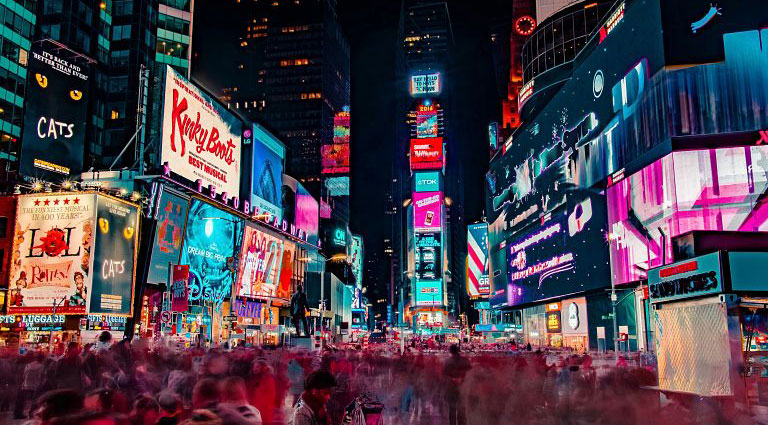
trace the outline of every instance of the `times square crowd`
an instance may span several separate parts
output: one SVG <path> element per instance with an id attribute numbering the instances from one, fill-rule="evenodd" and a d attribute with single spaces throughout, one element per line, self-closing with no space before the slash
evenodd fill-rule
<path id="1" fill-rule="evenodd" d="M 731 403 L 666 398 L 647 388 L 656 384 L 653 368 L 637 366 L 623 356 L 607 362 L 596 354 L 579 354 L 525 346 L 466 344 L 459 346 L 415 339 L 403 346 L 397 344 L 333 347 L 312 351 L 289 348 L 266 349 L 245 346 L 223 349 L 171 349 L 164 340 L 113 341 L 104 334 L 97 343 L 81 346 L 73 342 L 53 350 L 3 351 L 0 357 L 0 423 L 39 425 L 250 425 L 262 424 L 333 425 L 345 423 L 396 424 L 500 425 L 505 424 L 645 424 L 674 425 L 755 423 L 750 416 L 737 412 Z M 353 414 L 358 406 L 363 416 Z"/>

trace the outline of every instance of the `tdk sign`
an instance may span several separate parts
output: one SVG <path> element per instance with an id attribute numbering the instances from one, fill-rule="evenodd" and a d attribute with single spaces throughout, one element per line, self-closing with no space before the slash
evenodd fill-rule
<path id="1" fill-rule="evenodd" d="M 441 173 L 438 171 L 432 171 L 428 172 L 415 172 L 413 177 L 414 185 L 414 192 L 433 192 L 441 190 Z"/>

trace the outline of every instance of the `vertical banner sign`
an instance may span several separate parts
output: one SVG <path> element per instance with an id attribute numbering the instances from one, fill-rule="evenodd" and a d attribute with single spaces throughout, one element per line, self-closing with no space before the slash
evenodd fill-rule
<path id="1" fill-rule="evenodd" d="M 490 291 L 488 269 L 488 225 L 486 223 L 468 225 L 468 233 L 467 237 L 468 243 L 467 276 L 467 292 L 470 297 L 475 297 L 488 296 Z"/>
<path id="2" fill-rule="evenodd" d="M 171 298 L 171 311 L 176 312 L 186 312 L 189 306 L 188 299 L 189 301 L 188 291 L 189 269 L 190 271 L 189 265 L 174 265 L 172 269 Z"/>
<path id="3" fill-rule="evenodd" d="M 168 65 L 166 71 L 163 113 L 161 163 L 167 162 L 173 172 L 184 178 L 194 181 L 201 180 L 204 186 L 212 185 L 220 192 L 226 192 L 231 196 L 239 195 L 240 183 L 242 122 L 214 99 L 193 84 Z"/>
<path id="4" fill-rule="evenodd" d="M 18 203 L 13 251 L 11 255 L 10 281 L 8 293 L 8 314 L 53 314 L 86 314 L 86 304 L 91 287 L 92 255 L 96 195 L 78 193 L 74 194 L 60 194 L 19 196 Z"/>
<path id="5" fill-rule="evenodd" d="M 293 275 L 293 263 L 294 259 L 297 254 L 297 245 L 289 241 L 285 241 L 282 261 L 282 265 L 280 271 L 279 285 L 277 291 L 276 297 L 284 299 L 289 299 L 291 296 L 291 286 Z"/>
<path id="6" fill-rule="evenodd" d="M 188 206 L 188 201 L 167 191 L 163 191 L 159 201 L 157 217 L 157 224 L 151 256 L 150 265 L 147 281 L 154 284 L 167 283 L 168 275 L 168 265 L 178 263 L 181 250 L 183 232 Z"/>
<path id="7" fill-rule="evenodd" d="M 46 50 L 39 44 L 34 44 L 30 52 L 27 73 L 28 77 L 25 100 L 24 130 L 22 137 L 20 172 L 25 175 L 59 180 L 82 173 L 83 167 L 85 126 L 88 100 L 87 91 L 89 83 L 89 69 L 69 62 L 54 52 Z"/>
<path id="8" fill-rule="evenodd" d="M 91 291 L 88 306 L 88 314 L 132 315 L 133 293 L 135 273 L 136 250 L 138 238 L 138 206 L 132 205 L 119 200 L 103 196 L 97 196 L 97 227 L 94 239 L 94 270 Z"/>

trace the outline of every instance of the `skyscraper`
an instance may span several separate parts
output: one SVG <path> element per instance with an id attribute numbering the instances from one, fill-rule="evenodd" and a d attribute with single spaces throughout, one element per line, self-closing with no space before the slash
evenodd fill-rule
<path id="1" fill-rule="evenodd" d="M 339 26 L 336 14 L 336 2 L 332 0 L 306 0 L 291 2 L 269 2 L 249 1 L 210 5 L 217 8 L 224 6 L 234 21 L 234 30 L 228 42 L 236 44 L 237 52 L 230 59 L 216 55 L 219 44 L 200 45 L 195 49 L 206 62 L 201 69 L 193 69 L 193 74 L 221 88 L 221 99 L 228 103 L 229 107 L 252 119 L 264 123 L 278 134 L 288 146 L 286 173 L 298 179 L 317 199 L 325 194 L 322 179 L 321 145 L 331 143 L 334 136 L 334 117 L 350 100 L 349 45 Z M 208 13 L 202 4 L 201 14 Z M 339 209 L 348 213 L 348 206 Z M 203 32 L 212 30 L 204 27 Z"/>

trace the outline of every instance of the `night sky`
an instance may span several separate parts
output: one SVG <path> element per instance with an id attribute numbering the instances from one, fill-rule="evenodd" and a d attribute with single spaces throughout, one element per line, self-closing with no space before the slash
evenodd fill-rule
<path id="1" fill-rule="evenodd" d="M 397 95 L 404 93 L 405 79 L 397 79 L 396 55 L 401 47 L 397 34 L 401 2 L 396 0 L 338 0 L 337 13 L 351 45 L 351 184 L 352 232 L 364 235 L 366 253 L 383 253 L 383 239 L 390 237 L 390 217 L 384 214 L 387 204 L 386 194 L 390 191 L 391 169 L 396 130 L 396 120 L 404 120 L 397 110 Z M 475 2 L 455 0 L 448 1 L 454 36 L 453 65 L 445 74 L 446 90 L 452 90 L 458 110 L 454 116 L 459 117 L 448 124 L 462 147 L 462 152 L 448 152 L 448 155 L 461 155 L 465 168 L 465 216 L 468 223 L 480 220 L 483 208 L 483 177 L 488 161 L 487 124 L 497 118 L 500 108 L 496 93 L 490 46 L 490 19 L 508 11 L 501 8 L 511 8 L 511 0 L 486 0 Z M 228 32 L 236 30 L 226 17 L 228 7 L 220 1 L 202 0 L 197 2 L 195 24 L 214 29 L 203 38 L 195 30 L 194 45 L 193 77 L 214 93 L 219 93 L 220 87 L 206 75 L 206 68 L 221 55 L 236 55 L 237 47 L 223 41 L 231 38 Z M 388 282 L 390 272 L 382 266 L 379 276 L 367 276 L 367 282 Z"/>
<path id="2" fill-rule="evenodd" d="M 403 91 L 404 80 L 397 78 L 396 55 L 401 46 L 397 36 L 400 2 L 392 0 L 339 0 L 338 15 L 351 43 L 351 111 L 352 165 L 351 175 L 352 231 L 364 235 L 367 253 L 383 252 L 382 240 L 390 236 L 390 219 L 384 213 L 387 205 L 385 195 L 390 189 L 391 167 L 396 128 L 395 121 L 404 119 L 396 109 L 396 96 Z M 483 210 L 483 178 L 488 162 L 487 124 L 497 118 L 500 108 L 496 93 L 490 46 L 490 18 L 500 13 L 502 7 L 511 7 L 511 1 L 493 1 L 471 2 L 457 0 L 448 2 L 454 35 L 453 67 L 446 72 L 446 90 L 454 89 L 455 106 L 461 109 L 453 116 L 462 118 L 449 123 L 453 135 L 459 139 L 463 152 L 458 153 L 465 161 L 465 216 L 468 223 L 480 220 Z M 382 267 L 379 276 L 366 276 L 368 282 L 388 282 L 388 268 Z"/>

